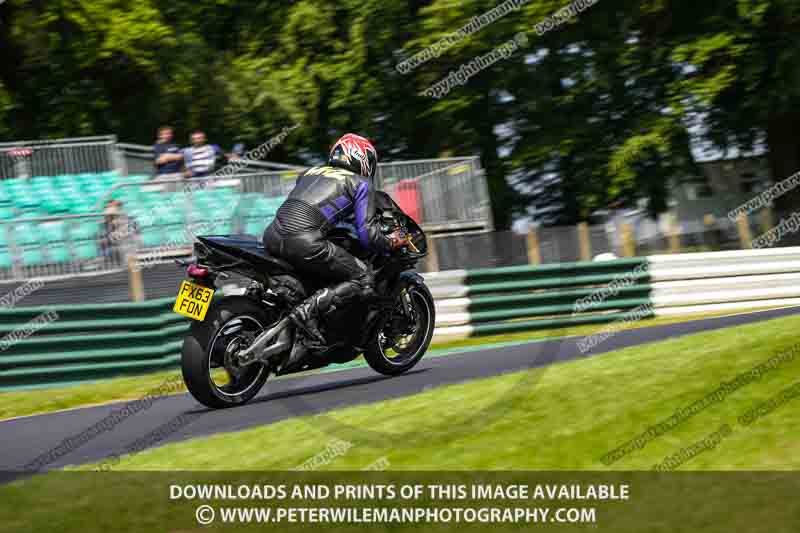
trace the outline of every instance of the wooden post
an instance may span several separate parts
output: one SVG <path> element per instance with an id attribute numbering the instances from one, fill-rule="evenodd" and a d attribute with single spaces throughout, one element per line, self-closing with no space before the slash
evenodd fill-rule
<path id="1" fill-rule="evenodd" d="M 680 240 L 679 227 L 677 223 L 676 218 L 674 214 L 670 214 L 668 220 L 669 220 L 668 225 L 669 225 L 668 230 L 669 235 L 668 235 L 670 250 L 671 253 L 680 253 Z"/>
<path id="2" fill-rule="evenodd" d="M 427 272 L 438 272 L 439 270 L 438 254 L 436 245 L 437 243 L 435 238 L 432 236 L 428 238 L 428 253 L 426 257 L 426 268 Z"/>
<path id="3" fill-rule="evenodd" d="M 580 249 L 580 258 L 584 261 L 591 261 L 592 254 L 589 227 L 586 222 L 580 222 L 577 227 Z"/>
<path id="4" fill-rule="evenodd" d="M 737 218 L 737 226 L 740 240 L 741 248 L 744 249 L 748 249 L 752 248 L 752 240 L 747 214 L 742 212 Z"/>
<path id="5" fill-rule="evenodd" d="M 760 214 L 760 218 L 762 233 L 766 233 L 766 232 L 771 230 L 774 226 L 773 212 L 771 206 L 766 206 L 761 210 Z"/>
<path id="6" fill-rule="evenodd" d="M 527 236 L 527 249 L 528 259 L 530 264 L 541 264 L 541 259 L 540 244 L 538 234 L 538 229 L 534 227 L 530 227 Z"/>
<path id="7" fill-rule="evenodd" d="M 713 214 L 706 214 L 703 219 L 704 225 L 704 242 L 709 243 L 714 251 L 719 248 L 719 241 L 718 236 L 716 230 L 716 222 L 715 218 Z"/>
<path id="8" fill-rule="evenodd" d="M 635 257 L 636 253 L 635 239 L 634 238 L 633 229 L 630 223 L 623 223 L 621 227 L 622 253 L 623 257 Z"/>
<path id="9" fill-rule="evenodd" d="M 127 263 L 129 275 L 129 290 L 131 301 L 139 302 L 144 300 L 144 292 L 142 270 L 138 264 L 135 251 L 131 250 L 127 255 Z"/>

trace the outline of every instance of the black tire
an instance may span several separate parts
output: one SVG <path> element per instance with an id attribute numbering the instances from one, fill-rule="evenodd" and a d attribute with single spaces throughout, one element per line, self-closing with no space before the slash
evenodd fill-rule
<path id="1" fill-rule="evenodd" d="M 277 319 L 251 299 L 243 296 L 229 296 L 212 303 L 203 322 L 192 321 L 190 332 L 184 340 L 182 351 L 182 373 L 184 381 L 189 391 L 195 399 L 205 406 L 213 408 L 227 408 L 244 404 L 255 396 L 263 386 L 269 375 L 269 369 L 262 364 L 256 363 L 242 368 L 245 373 L 242 379 L 242 384 L 233 381 L 228 390 L 217 385 L 212 378 L 211 371 L 212 365 L 219 366 L 219 350 L 221 346 L 212 346 L 212 343 L 222 342 L 221 331 L 223 327 L 234 329 L 231 325 L 232 320 L 239 318 L 249 331 L 258 329 L 262 330 L 272 325 Z M 215 353 L 212 361 L 212 347 Z"/>
<path id="2" fill-rule="evenodd" d="M 394 376 L 406 372 L 416 365 L 426 352 L 429 346 L 434 333 L 435 319 L 435 310 L 433 298 L 428 288 L 422 282 L 412 281 L 406 283 L 406 288 L 411 298 L 412 306 L 419 319 L 412 343 L 406 350 L 397 352 L 401 355 L 394 357 L 389 357 L 385 352 L 382 338 L 383 326 L 387 326 L 387 320 L 383 323 L 372 337 L 365 350 L 364 358 L 372 369 L 384 375 Z"/>

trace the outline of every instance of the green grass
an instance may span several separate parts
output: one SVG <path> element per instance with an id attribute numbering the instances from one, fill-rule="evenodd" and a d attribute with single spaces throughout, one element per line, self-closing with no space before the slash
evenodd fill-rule
<path id="1" fill-rule="evenodd" d="M 137 376 L 117 378 L 63 387 L 24 390 L 0 393 L 0 420 L 9 418 L 39 414 L 61 410 L 140 398 L 167 382 L 174 385 L 175 393 L 186 392 L 181 383 L 180 370 L 176 369 Z M 601 330 L 606 325 L 587 325 L 581 326 L 510 334 L 468 338 L 434 344 L 430 350 L 455 350 L 459 348 L 489 344 L 510 343 L 567 336 L 588 335 Z M 707 313 L 679 317 L 659 318 L 624 324 L 623 329 L 633 329 L 724 315 L 729 313 Z"/>
<path id="2" fill-rule="evenodd" d="M 627 472 L 609 472 L 600 456 L 710 393 L 724 382 L 797 345 L 800 317 L 790 317 L 656 343 L 530 371 L 436 389 L 410 397 L 295 419 L 244 431 L 181 442 L 123 457 L 108 473 L 91 472 L 96 465 L 45 474 L 0 487 L 0 531 L 209 531 L 224 527 L 198 527 L 193 514 L 198 504 L 237 507 L 305 506 L 305 501 L 169 500 L 170 486 L 203 483 L 261 485 L 332 483 L 366 484 L 521 483 L 628 483 L 632 489 L 629 502 L 598 503 L 598 526 L 536 525 L 540 531 L 662 531 L 672 533 L 747 531 L 796 532 L 796 506 L 788 505 L 796 495 L 796 478 L 743 473 L 736 477 L 680 475 L 667 477 Z M 799 357 L 779 366 L 611 466 L 615 470 L 649 469 L 655 463 L 706 436 L 726 422 L 734 431 L 717 446 L 682 465 L 681 470 L 797 470 L 800 466 L 797 404 L 788 403 L 746 428 L 736 424 L 739 415 L 799 380 Z M 487 531 L 486 524 L 368 526 L 370 531 Z M 349 443 L 318 468 L 337 472 L 296 475 L 281 470 L 295 468 L 342 440 Z M 329 501 L 328 506 L 425 506 L 427 502 Z M 307 532 L 312 526 L 300 524 L 224 526 L 225 530 L 260 529 Z M 364 524 L 313 526 L 315 531 L 365 531 Z M 461 478 L 447 470 L 525 470 L 492 475 L 482 472 Z M 379 460 L 393 472 L 370 474 L 358 471 Z M 530 524 L 492 526 L 499 530 L 527 531 Z M 595 502 L 560 502 L 585 507 Z M 555 506 L 535 501 L 521 506 Z M 561 474 L 532 470 L 565 470 Z M 480 500 L 471 506 L 494 503 Z"/>
<path id="3" fill-rule="evenodd" d="M 353 445 L 321 469 L 357 470 L 385 457 L 390 469 L 407 470 L 608 470 L 599 457 L 718 388 L 723 383 L 797 344 L 800 317 L 789 317 L 750 325 L 694 335 L 540 369 L 439 388 L 410 397 L 344 409 L 317 416 L 298 418 L 236 433 L 219 435 L 172 444 L 123 458 L 115 468 L 137 470 L 278 470 L 295 468 L 339 439 Z M 796 382 L 800 374 L 800 356 L 765 374 L 760 380 L 745 386 L 610 466 L 617 470 L 645 470 L 728 423 L 734 431 L 715 448 L 695 457 L 680 468 L 694 470 L 792 470 L 800 468 L 800 443 L 795 436 L 800 414 L 791 402 L 747 427 L 738 425 L 737 418 L 752 406 Z"/>

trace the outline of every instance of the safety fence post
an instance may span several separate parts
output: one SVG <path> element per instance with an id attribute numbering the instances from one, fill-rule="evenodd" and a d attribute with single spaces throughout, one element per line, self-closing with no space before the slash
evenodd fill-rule
<path id="1" fill-rule="evenodd" d="M 670 253 L 679 253 L 681 244 L 680 243 L 680 228 L 678 223 L 674 214 L 668 214 L 668 234 Z"/>
<path id="2" fill-rule="evenodd" d="M 528 259 L 530 264 L 542 264 L 539 238 L 538 233 L 538 229 L 534 227 L 530 227 L 527 236 L 527 251 Z"/>
<path id="3" fill-rule="evenodd" d="M 580 259 L 586 261 L 590 261 L 592 254 L 588 223 L 584 222 L 580 222 L 577 227 L 580 250 Z"/>
<path id="4" fill-rule="evenodd" d="M 636 255 L 634 234 L 633 233 L 633 229 L 630 223 L 623 223 L 621 226 L 622 250 L 623 257 L 633 257 Z"/>
<path id="5" fill-rule="evenodd" d="M 737 217 L 737 225 L 740 242 L 742 249 L 748 249 L 752 247 L 752 239 L 749 224 L 748 216 L 744 212 Z"/>
<path id="6" fill-rule="evenodd" d="M 774 221 L 772 209 L 768 206 L 762 209 L 759 215 L 760 215 L 761 229 L 762 233 L 766 233 L 774 227 Z"/>

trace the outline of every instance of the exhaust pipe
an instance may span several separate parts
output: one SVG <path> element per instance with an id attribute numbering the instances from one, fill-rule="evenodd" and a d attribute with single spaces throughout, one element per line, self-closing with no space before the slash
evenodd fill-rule
<path id="1" fill-rule="evenodd" d="M 269 342 L 277 335 L 286 329 L 291 322 L 290 318 L 286 317 L 273 327 L 259 335 L 249 347 L 238 354 L 241 365 L 249 364 L 265 357 L 262 352 Z M 277 344 L 282 344 L 282 342 L 278 342 L 275 347 L 270 347 L 268 356 L 274 353 L 273 348 L 277 348 Z M 284 341 L 286 336 L 281 336 L 280 341 Z"/>

